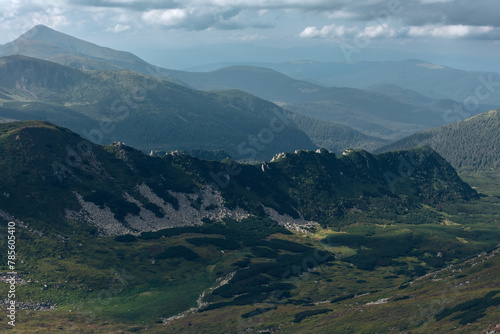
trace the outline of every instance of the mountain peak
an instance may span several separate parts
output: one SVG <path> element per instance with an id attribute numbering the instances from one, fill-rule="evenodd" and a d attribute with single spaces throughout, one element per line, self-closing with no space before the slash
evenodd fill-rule
<path id="1" fill-rule="evenodd" d="M 64 34 L 46 26 L 41 24 L 35 26 L 19 37 L 16 41 L 21 40 L 33 40 L 46 41 L 49 39 L 55 39 L 61 36 L 65 36 L 69 37 L 68 35 Z"/>
<path id="2" fill-rule="evenodd" d="M 107 47 L 102 47 L 95 44 L 58 31 L 44 25 L 36 25 L 15 40 L 0 47 L 0 56 L 6 56 L 18 54 L 51 61 L 81 69 L 111 70 L 122 69 L 130 70 L 148 75 L 148 68 L 153 66 L 148 64 L 143 60 L 128 52 L 114 50 Z"/>
<path id="3" fill-rule="evenodd" d="M 41 31 L 49 31 L 58 32 L 53 29 L 48 27 L 42 24 L 38 24 L 26 32 L 27 33 Z"/>
<path id="4" fill-rule="evenodd" d="M 33 40 L 48 43 L 59 47 L 66 48 L 74 52 L 76 47 L 80 45 L 96 46 L 95 44 L 88 42 L 72 36 L 53 29 L 44 25 L 40 24 L 35 26 L 22 35 L 14 42 L 25 39 L 26 40 Z"/>

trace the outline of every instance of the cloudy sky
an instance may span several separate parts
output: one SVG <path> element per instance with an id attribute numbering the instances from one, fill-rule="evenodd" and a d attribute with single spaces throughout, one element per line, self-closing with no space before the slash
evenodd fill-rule
<path id="1" fill-rule="evenodd" d="M 39 23 L 94 43 L 132 52 L 158 65 L 178 68 L 219 61 L 287 61 L 301 59 L 324 61 L 391 60 L 418 58 L 450 66 L 500 70 L 500 4 L 498 0 L 269 0 L 75 0 L 0 0 L 0 44 L 7 43 Z"/>

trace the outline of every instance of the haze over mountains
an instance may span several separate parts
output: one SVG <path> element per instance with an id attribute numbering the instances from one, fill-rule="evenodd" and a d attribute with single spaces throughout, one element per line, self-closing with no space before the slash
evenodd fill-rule
<path id="1" fill-rule="evenodd" d="M 207 92 L 198 91 L 166 81 L 149 78 L 132 72 L 119 71 L 103 72 L 88 72 L 37 59 L 20 56 L 12 56 L 0 59 L 0 82 L 3 104 L 0 108 L 0 116 L 12 119 L 26 120 L 35 119 L 50 121 L 67 127 L 100 143 L 110 143 L 114 141 L 122 141 L 144 150 L 161 150 L 165 151 L 195 149 L 213 150 L 224 149 L 233 157 L 239 159 L 269 159 L 278 152 L 300 149 L 317 149 L 317 144 L 338 152 L 352 146 L 364 146 L 371 149 L 379 146 L 385 141 L 365 135 L 347 127 L 319 120 L 284 110 L 276 105 L 241 91 Z"/>
<path id="2" fill-rule="evenodd" d="M 142 150 L 223 150 L 236 159 L 269 159 L 278 152 L 324 147 L 338 153 L 350 147 L 361 147 L 368 150 L 409 148 L 426 143 L 449 159 L 455 167 L 490 168 L 497 165 L 491 158 L 484 161 L 453 159 L 448 152 L 450 147 L 445 140 L 429 139 L 430 133 L 442 133 L 438 129 L 403 139 L 406 135 L 466 118 L 494 108 L 482 103 L 496 101 L 496 75 L 466 72 L 413 60 L 395 63 L 366 62 L 353 64 L 305 62 L 266 64 L 269 68 L 250 66 L 231 66 L 207 72 L 186 72 L 155 67 L 130 53 L 102 47 L 58 32 L 44 26 L 37 26 L 13 41 L 0 47 L 0 55 L 18 54 L 36 58 L 8 57 L 1 60 L 0 117 L 19 120 L 40 119 L 62 125 L 100 143 L 123 141 Z M 445 97 L 463 95 L 477 83 L 478 75 L 491 84 L 475 90 L 485 96 L 471 111 L 471 99 L 462 104 Z M 256 139 L 278 115 L 286 118 L 287 127 L 261 142 Z M 290 77 L 275 70 L 327 84 L 335 82 L 366 89 L 327 87 Z M 275 102 L 279 107 L 241 91 Z M 388 145 L 389 139 L 402 139 L 397 144 Z M 487 146 L 496 136 L 479 142 Z M 463 139 L 465 132 L 479 129 L 459 130 Z M 494 134 L 496 123 L 488 128 Z M 154 76 L 156 80 L 148 79 L 141 75 Z M 455 145 L 461 140 L 450 139 Z M 451 93 L 451 81 L 456 89 Z"/>
<path id="3" fill-rule="evenodd" d="M 328 69 L 331 64 L 301 62 L 294 64 L 264 64 L 270 67 L 281 67 L 283 71 L 294 72 L 298 76 L 328 74 L 340 79 L 336 86 L 346 85 L 341 78 L 346 72 L 357 75 L 358 86 L 364 88 L 371 87 L 375 92 L 356 89 L 325 87 L 305 81 L 297 80 L 270 69 L 244 66 L 231 67 L 208 73 L 195 73 L 169 70 L 153 66 L 127 52 L 117 51 L 92 44 L 55 31 L 44 26 L 37 26 L 13 42 L 0 47 L 0 55 L 20 54 L 56 62 L 81 69 L 110 70 L 126 69 L 204 90 L 223 89 L 239 89 L 277 103 L 281 106 L 305 115 L 349 126 L 370 136 L 362 139 L 359 143 L 355 141 L 345 144 L 333 145 L 312 136 L 311 132 L 306 131 L 316 144 L 337 150 L 350 146 L 362 147 L 372 149 L 386 140 L 398 139 L 415 132 L 448 123 L 457 119 L 453 113 L 457 105 L 463 109 L 463 105 L 449 99 L 448 90 L 435 88 L 443 93 L 435 95 L 440 99 L 421 97 L 416 98 L 417 93 L 394 86 L 387 86 L 387 83 L 405 73 L 406 83 L 394 80 L 403 87 L 410 82 L 420 82 L 420 76 L 430 77 L 428 71 L 435 70 L 432 65 L 418 66 L 419 62 L 414 61 L 398 66 L 383 66 L 376 63 L 368 65 L 374 68 L 365 78 L 360 73 L 365 73 L 366 64 L 362 63 L 351 66 L 362 66 L 353 72 L 344 67 L 350 64 L 333 64 L 337 72 Z M 444 73 L 453 72 L 452 76 L 432 75 L 439 85 L 465 72 L 446 68 Z M 488 101 L 481 101 L 472 111 L 468 112 L 469 117 L 494 108 L 481 103 Z M 427 88 L 431 87 L 430 83 L 422 82 L 422 86 Z M 343 131 L 351 132 L 348 128 L 336 127 Z M 353 131 L 354 137 L 364 137 Z"/>
<path id="4" fill-rule="evenodd" d="M 329 86 L 342 86 L 354 88 L 367 89 L 383 84 L 393 84 L 401 87 L 435 99 L 451 99 L 462 102 L 471 95 L 474 96 L 476 88 L 483 85 L 485 81 L 491 83 L 481 90 L 484 97 L 480 102 L 491 105 L 500 103 L 500 74 L 495 72 L 473 72 L 456 69 L 440 64 L 431 64 L 416 58 L 404 61 L 393 61 L 375 62 L 365 61 L 352 63 L 348 62 L 320 62 L 308 60 L 280 63 L 264 63 L 260 62 L 248 63 L 225 63 L 194 67 L 190 71 L 201 72 L 208 72 L 231 66 L 240 65 L 263 67 L 275 70 L 297 79 L 313 82 L 320 85 Z"/>
<path id="5" fill-rule="evenodd" d="M 195 88 L 204 90 L 221 89 L 239 89 L 278 103 L 284 107 L 303 114 L 347 125 L 368 134 L 388 139 L 397 139 L 416 131 L 448 123 L 450 118 L 448 114 L 457 107 L 464 109 L 464 105 L 450 99 L 437 99 L 427 98 L 415 92 L 392 85 L 390 89 L 375 87 L 375 92 L 364 90 L 348 88 L 324 87 L 306 81 L 296 80 L 273 70 L 261 67 L 241 66 L 233 66 L 205 73 L 170 71 L 170 75 L 177 78 Z M 491 110 L 490 106 L 478 105 L 473 114 Z"/>

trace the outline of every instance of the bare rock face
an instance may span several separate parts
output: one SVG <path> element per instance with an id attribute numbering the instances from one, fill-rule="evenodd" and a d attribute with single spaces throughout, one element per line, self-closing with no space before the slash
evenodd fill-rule
<path id="1" fill-rule="evenodd" d="M 128 214 L 123 221 L 117 220 L 108 206 L 101 207 L 91 202 L 86 202 L 80 194 L 74 193 L 82 207 L 78 212 L 69 210 L 66 211 L 66 217 L 71 220 L 93 225 L 97 227 L 100 235 L 111 235 L 138 234 L 143 232 L 175 227 L 199 225 L 203 224 L 202 219 L 206 218 L 217 220 L 228 218 L 239 220 L 249 217 L 249 213 L 240 208 L 232 209 L 227 208 L 220 193 L 209 186 L 202 188 L 199 193 L 192 194 L 169 191 L 170 194 L 178 200 L 178 209 L 174 208 L 171 204 L 164 201 L 145 184 L 137 185 L 137 191 L 151 203 L 159 207 L 164 214 L 161 218 L 157 216 L 151 211 L 145 208 L 141 202 L 126 192 L 122 195 L 129 202 L 136 204 L 141 209 L 138 215 Z"/>
<path id="2" fill-rule="evenodd" d="M 123 194 L 124 199 L 138 206 L 140 210 L 138 215 L 127 214 L 123 221 L 117 219 L 108 206 L 99 206 L 91 202 L 87 202 L 79 193 L 74 193 L 81 206 L 79 211 L 66 210 L 66 217 L 71 220 L 97 227 L 100 235 L 108 236 L 112 235 L 135 234 L 168 228 L 199 225 L 203 224 L 203 219 L 220 220 L 224 218 L 234 219 L 239 221 L 250 216 L 248 212 L 240 208 L 232 209 L 227 208 L 221 194 L 210 186 L 203 187 L 198 193 L 193 194 L 169 191 L 170 194 L 178 200 L 178 209 L 171 204 L 166 202 L 156 194 L 145 183 L 137 186 L 138 192 L 151 203 L 156 205 L 164 213 L 164 217 L 159 217 L 149 210 L 137 199 L 127 193 Z M 288 215 L 280 215 L 275 209 L 264 207 L 265 212 L 269 217 L 288 229 L 306 233 L 318 226 L 317 222 L 305 220 L 302 216 L 296 219 Z"/>
<path id="3" fill-rule="evenodd" d="M 118 235 L 132 233 L 132 230 L 124 226 L 122 222 L 120 222 L 114 218 L 114 215 L 108 207 L 101 208 L 97 205 L 91 202 L 86 202 L 81 195 L 75 192 L 75 194 L 81 206 L 81 210 L 77 212 L 70 210 L 66 210 L 66 217 L 71 220 L 81 223 L 84 223 L 96 226 L 99 230 L 99 234 L 104 235 Z"/>

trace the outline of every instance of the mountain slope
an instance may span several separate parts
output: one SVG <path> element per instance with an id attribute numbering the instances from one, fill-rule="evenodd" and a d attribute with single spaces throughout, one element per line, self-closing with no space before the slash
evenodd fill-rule
<path id="1" fill-rule="evenodd" d="M 11 195 L 1 199 L 0 208 L 14 215 L 51 218 L 59 221 L 71 211 L 87 202 L 108 206 L 115 215 L 115 229 L 125 217 L 132 219 L 125 224 L 126 229 L 139 230 L 158 229 L 151 225 L 142 226 L 132 216 L 142 216 L 147 205 L 149 188 L 175 207 L 181 202 L 195 195 L 201 201 L 203 197 L 212 198 L 206 194 L 208 184 L 218 188 L 227 208 L 234 210 L 242 209 L 254 214 L 264 214 L 261 205 L 296 218 L 300 215 L 327 224 L 335 223 L 336 217 L 341 217 L 353 206 L 362 207 L 369 211 L 372 201 L 392 197 L 410 207 L 420 202 L 434 204 L 442 201 L 473 198 L 477 195 L 469 186 L 461 181 L 453 169 L 437 154 L 429 148 L 424 148 L 375 156 L 365 151 L 353 151 L 339 157 L 325 150 L 315 153 L 311 151 L 299 151 L 295 154 L 285 153 L 275 157 L 273 162 L 260 165 L 239 165 L 232 162 L 222 163 L 204 161 L 181 154 L 170 154 L 161 158 L 149 157 L 132 148 L 119 144 L 103 147 L 89 143 L 70 131 L 47 123 L 30 121 L 0 124 L 0 169 L 4 172 L 0 179 L 3 192 Z M 401 160 L 411 164 L 411 171 L 406 174 L 401 172 Z M 182 200 L 172 198 L 171 191 L 187 193 Z M 186 224 L 185 220 L 177 221 L 173 219 L 169 224 Z M 50 196 L 39 198 L 41 189 Z M 167 224 L 161 218 L 156 224 Z M 201 211 L 210 216 L 208 210 Z"/>
<path id="2" fill-rule="evenodd" d="M 500 139 L 499 135 L 500 127 L 500 110 L 496 109 L 473 117 L 460 122 L 428 130 L 415 134 L 379 149 L 380 152 L 413 147 L 420 145 L 427 145 L 433 148 L 445 158 L 456 168 L 462 170 L 480 171 L 483 170 L 500 170 Z"/>
<path id="3" fill-rule="evenodd" d="M 457 327 L 456 321 L 445 313 L 419 314 L 419 307 L 434 307 L 435 291 L 441 292 L 443 280 L 471 280 L 456 293 L 494 305 L 494 275 L 499 259 L 484 255 L 473 260 L 478 265 L 471 271 L 459 263 L 498 244 L 495 202 L 481 201 L 474 190 L 460 180 L 451 166 L 432 149 L 423 147 L 412 150 L 373 155 L 365 151 L 350 151 L 339 157 L 324 150 L 279 154 L 272 162 L 250 165 L 202 160 L 178 153 L 153 158 L 122 144 L 102 146 L 92 144 L 66 129 L 44 122 L 29 121 L 0 124 L 0 225 L 7 230 L 8 221 L 16 224 L 16 301 L 19 321 L 13 331 L 22 333 L 49 327 L 67 332 L 106 333 L 147 331 L 152 333 L 197 332 L 215 333 L 283 328 L 291 332 L 344 332 L 349 328 L 359 331 L 370 327 L 385 332 L 388 322 L 364 314 L 382 314 L 389 306 L 399 317 L 390 326 L 402 329 L 425 329 L 427 321 L 439 316 L 430 326 Z M 473 327 L 458 324 L 461 329 L 484 327 L 498 313 L 495 308 L 463 311 L 454 308 L 460 301 L 445 299 L 449 312 L 475 318 Z M 1 271 L 7 271 L 6 257 L 0 259 Z M 6 293 L 9 285 L 1 284 L 0 293 Z M 418 313 L 415 323 L 410 316 Z"/>

